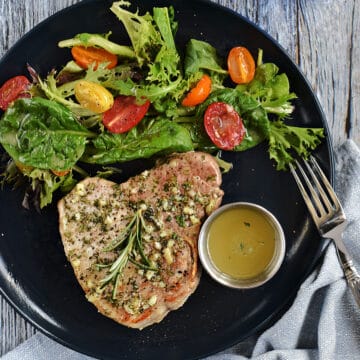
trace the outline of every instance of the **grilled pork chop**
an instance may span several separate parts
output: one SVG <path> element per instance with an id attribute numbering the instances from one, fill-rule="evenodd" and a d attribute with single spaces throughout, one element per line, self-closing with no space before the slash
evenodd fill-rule
<path id="1" fill-rule="evenodd" d="M 171 155 L 165 162 L 130 179 L 126 183 L 119 184 L 99 178 L 88 178 L 77 184 L 75 188 L 58 203 L 60 232 L 66 255 L 73 267 L 75 274 L 89 301 L 93 303 L 101 313 L 126 326 L 141 329 L 152 324 L 160 322 L 170 311 L 181 307 L 189 296 L 195 291 L 200 279 L 200 270 L 198 265 L 197 242 L 202 220 L 219 206 L 224 192 L 220 189 L 221 174 L 216 161 L 208 154 L 197 152 Z"/>

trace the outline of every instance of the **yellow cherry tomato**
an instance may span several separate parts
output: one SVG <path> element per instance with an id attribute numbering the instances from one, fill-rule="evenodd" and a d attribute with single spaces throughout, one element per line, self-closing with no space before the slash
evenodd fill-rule
<path id="1" fill-rule="evenodd" d="M 96 83 L 84 80 L 80 80 L 75 86 L 75 96 L 77 100 L 81 106 L 92 111 L 96 113 L 102 113 L 108 110 L 113 106 L 114 100 L 113 95 L 104 87 Z"/>

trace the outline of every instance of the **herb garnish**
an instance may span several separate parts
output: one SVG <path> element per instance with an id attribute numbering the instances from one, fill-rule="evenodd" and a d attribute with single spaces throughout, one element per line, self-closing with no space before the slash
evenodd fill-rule
<path id="1" fill-rule="evenodd" d="M 148 226 L 146 225 L 144 215 L 147 210 L 143 207 L 142 207 L 136 211 L 132 219 L 121 233 L 113 240 L 111 244 L 103 250 L 107 252 L 117 250 L 119 254 L 116 260 L 110 264 L 97 264 L 97 268 L 100 269 L 106 267 L 110 267 L 108 271 L 108 275 L 101 280 L 100 279 L 101 289 L 111 283 L 113 284 L 112 299 L 115 299 L 120 276 L 128 261 L 130 261 L 138 267 L 146 270 L 159 271 L 150 260 L 145 256 L 142 241 L 142 233 L 148 231 Z M 135 260 L 135 257 L 134 253 L 139 253 L 141 258 L 140 262 Z"/>

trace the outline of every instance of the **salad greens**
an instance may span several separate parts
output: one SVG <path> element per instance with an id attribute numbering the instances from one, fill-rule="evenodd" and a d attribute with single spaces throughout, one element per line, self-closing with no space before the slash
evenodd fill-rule
<path id="1" fill-rule="evenodd" d="M 57 44 L 60 48 L 78 46 L 78 45 L 89 46 L 97 46 L 106 50 L 116 55 L 123 57 L 131 58 L 135 58 L 135 53 L 130 47 L 117 44 L 113 42 L 108 39 L 112 32 L 105 35 L 84 33 L 78 34 L 73 38 L 61 41 Z"/>
<path id="2" fill-rule="evenodd" d="M 74 166 L 84 153 L 87 139 L 96 136 L 85 127 L 80 124 L 70 110 L 66 107 L 56 102 L 38 97 L 30 99 L 20 99 L 15 102 L 13 106 L 9 108 L 1 121 L 0 132 L 0 142 L 8 153 L 15 161 L 23 164 L 41 169 L 68 170 Z"/>
<path id="3" fill-rule="evenodd" d="M 218 150 L 207 135 L 203 123 L 204 114 L 208 106 L 215 102 L 223 102 L 232 106 L 241 117 L 246 129 L 245 139 L 232 151 L 245 151 L 264 141 L 268 142 L 270 159 L 274 160 L 278 170 L 285 170 L 293 160 L 293 153 L 305 158 L 319 144 L 323 135 L 323 129 L 302 128 L 287 125 L 286 121 L 294 109 L 292 101 L 297 96 L 291 92 L 288 78 L 274 63 L 263 63 L 263 53 L 259 51 L 255 76 L 251 82 L 235 86 L 229 85 L 228 74 L 224 59 L 210 43 L 190 38 L 182 55 L 174 43 L 178 24 L 175 20 L 173 7 L 156 7 L 143 15 L 128 10 L 129 2 L 121 0 L 113 3 L 110 9 L 126 29 L 131 45 L 121 45 L 110 39 L 111 31 L 104 35 L 100 34 L 81 33 L 59 42 L 58 47 L 91 46 L 105 50 L 118 56 L 119 62 L 114 68 L 107 68 L 107 62 L 83 69 L 72 59 L 59 71 L 54 69 L 43 79 L 29 66 L 29 71 L 33 81 L 29 98 L 16 100 L 4 113 L 0 122 L 0 142 L 12 159 L 2 176 L 5 181 L 15 180 L 15 168 L 29 179 L 32 189 L 40 196 L 40 208 L 52 202 L 52 194 L 58 189 L 69 191 L 76 182 L 72 170 L 79 171 L 79 163 L 105 165 L 176 152 L 195 150 L 214 152 Z M 139 103 L 149 99 L 151 106 L 144 119 L 129 131 L 121 134 L 108 131 L 102 123 L 102 114 L 94 113 L 77 102 L 75 94 L 76 85 L 83 80 L 101 85 L 114 95 L 135 96 Z M 190 107 L 182 106 L 181 101 L 205 73 L 212 78 L 212 90 L 207 99 L 198 106 Z M 67 170 L 59 176 L 58 170 Z"/>
<path id="4" fill-rule="evenodd" d="M 105 132 L 94 139 L 82 158 L 83 162 L 98 164 L 108 164 L 133 160 L 141 158 L 148 158 L 156 154 L 175 152 L 186 152 L 194 149 L 192 141 L 188 132 L 185 128 L 176 123 L 164 118 L 165 119 L 145 119 L 136 127 L 132 128 L 129 132 L 121 134 L 116 134 Z"/>

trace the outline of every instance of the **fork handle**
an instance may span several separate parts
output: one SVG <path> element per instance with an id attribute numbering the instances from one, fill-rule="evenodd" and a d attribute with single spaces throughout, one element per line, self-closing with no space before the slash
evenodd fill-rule
<path id="1" fill-rule="evenodd" d="M 347 281 L 349 286 L 358 305 L 360 308 L 360 276 L 357 271 L 350 256 L 345 252 L 344 253 L 341 249 L 337 248 L 337 253 Z"/>

